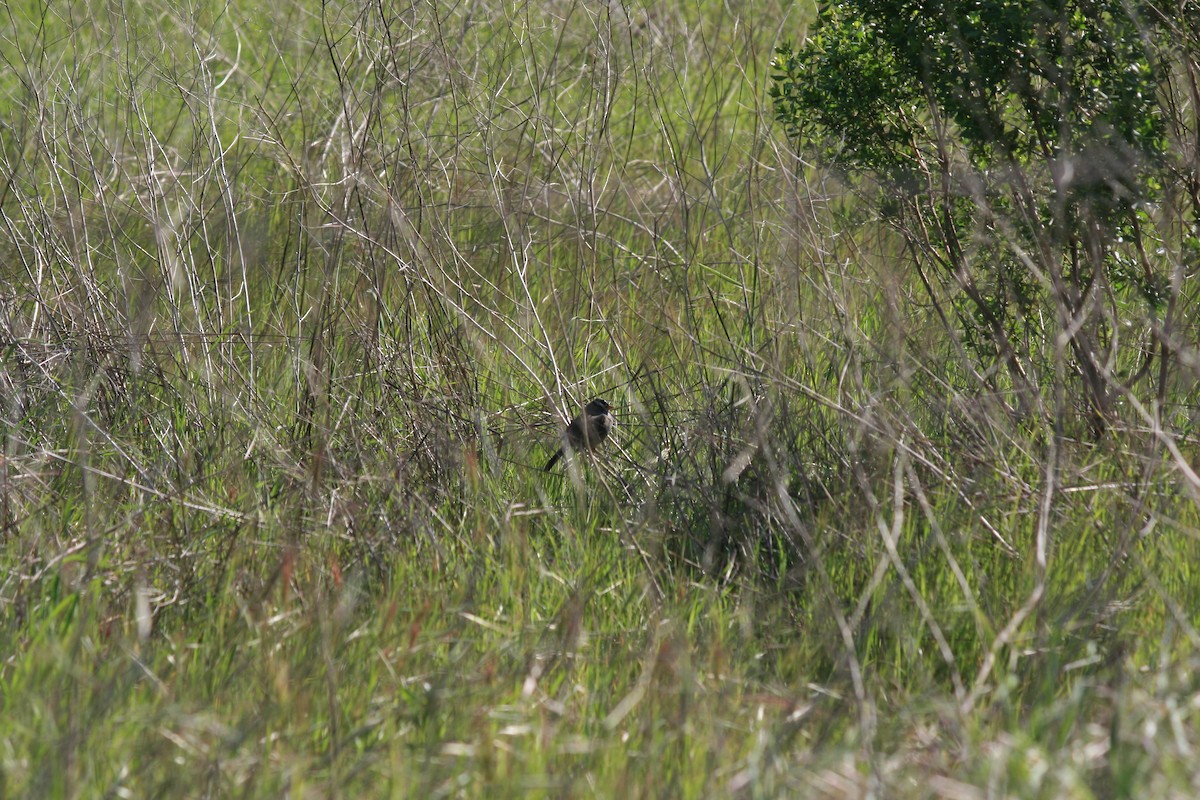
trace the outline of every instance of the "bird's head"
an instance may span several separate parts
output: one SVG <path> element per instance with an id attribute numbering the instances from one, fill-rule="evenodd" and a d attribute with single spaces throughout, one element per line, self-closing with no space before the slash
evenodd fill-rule
<path id="1" fill-rule="evenodd" d="M 607 401 L 603 399 L 597 398 L 592 401 L 586 406 L 585 411 L 588 416 L 601 416 L 611 414 L 611 407 Z"/>

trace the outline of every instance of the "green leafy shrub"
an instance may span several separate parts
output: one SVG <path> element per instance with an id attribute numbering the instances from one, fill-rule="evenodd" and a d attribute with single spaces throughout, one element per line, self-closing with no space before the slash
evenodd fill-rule
<path id="1" fill-rule="evenodd" d="M 1082 0 L 981 3 L 950 0 L 868 1 L 824 3 L 814 31 L 800 48 L 783 44 L 775 53 L 771 93 L 776 117 L 797 147 L 809 148 L 862 189 L 877 211 L 903 234 L 930 299 L 957 322 L 958 334 L 978 358 L 1005 363 L 1012 388 L 1028 394 L 1041 372 L 1053 372 L 1049 333 L 1067 329 L 1073 371 L 1082 381 L 1081 397 L 1096 433 L 1113 411 L 1114 363 L 1144 362 L 1167 302 L 1171 261 L 1151 256 L 1173 223 L 1147 211 L 1175 205 L 1169 193 L 1172 134 L 1187 124 L 1169 114 L 1170 69 L 1181 42 L 1148 4 Z M 1112 332 L 1117 324 L 1138 326 L 1129 354 L 1116 352 Z"/>

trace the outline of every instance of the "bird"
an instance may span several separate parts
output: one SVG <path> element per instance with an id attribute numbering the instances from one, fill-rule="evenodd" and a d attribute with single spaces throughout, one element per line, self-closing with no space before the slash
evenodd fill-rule
<path id="1" fill-rule="evenodd" d="M 606 438 L 616 422 L 610 405 L 606 400 L 598 398 L 591 401 L 584 409 L 582 413 L 574 418 L 566 427 L 561 436 L 563 446 L 550 458 L 543 470 L 549 472 L 562 457 L 566 451 L 593 450 Z"/>

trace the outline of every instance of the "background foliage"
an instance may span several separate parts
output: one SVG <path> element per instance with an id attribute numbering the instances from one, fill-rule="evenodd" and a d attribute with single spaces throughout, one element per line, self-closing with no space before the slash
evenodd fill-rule
<path id="1" fill-rule="evenodd" d="M 1189 276 L 1183 251 L 1193 251 L 1199 198 L 1189 146 L 1172 147 L 1194 139 L 1194 113 L 1184 112 L 1194 80 L 1194 23 L 1152 3 L 1033 2 L 1003 3 L 830 3 L 823 8 L 817 32 L 799 51 L 786 44 L 778 47 L 771 91 L 777 117 L 795 142 L 816 145 L 824 162 L 879 186 L 871 202 L 906 238 L 926 282 L 950 291 L 959 334 L 987 371 L 993 361 L 1008 371 L 1003 387 L 1016 392 L 1026 413 L 1053 363 L 1039 351 L 1060 331 L 1068 332 L 1072 372 L 1078 373 L 1083 416 L 1096 436 L 1106 427 L 1120 393 L 1151 375 L 1158 378 L 1160 403 L 1168 393 L 1170 343 L 1160 334 L 1173 328 L 1176 303 Z M 1165 246 L 1179 252 L 1184 260 L 1159 258 Z M 1119 347 L 1118 326 L 1133 334 Z M 938 292 L 929 284 L 929 301 L 938 303 Z M 1156 352 L 1163 363 L 1151 373 Z"/>

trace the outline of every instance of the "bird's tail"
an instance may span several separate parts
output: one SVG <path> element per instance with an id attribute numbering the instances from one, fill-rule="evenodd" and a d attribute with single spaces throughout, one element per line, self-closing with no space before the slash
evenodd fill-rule
<path id="1" fill-rule="evenodd" d="M 562 457 L 564 451 L 560 448 L 550 459 L 544 467 L 544 471 L 549 472 Z"/>

